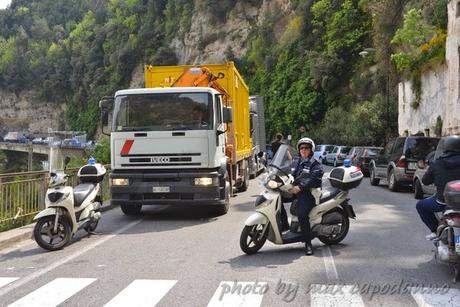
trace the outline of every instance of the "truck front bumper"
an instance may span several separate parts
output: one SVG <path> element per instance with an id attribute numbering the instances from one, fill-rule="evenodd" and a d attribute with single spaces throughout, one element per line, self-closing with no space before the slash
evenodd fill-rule
<path id="1" fill-rule="evenodd" d="M 110 187 L 112 205 L 186 205 L 214 205 L 225 204 L 225 183 L 224 174 L 216 170 L 202 172 L 198 171 L 190 172 L 163 172 L 159 173 L 139 172 L 124 172 L 120 173 L 114 172 L 110 174 L 110 179 L 121 178 L 128 179 L 129 185 L 119 185 Z M 194 184 L 196 178 L 204 178 L 202 177 L 213 178 L 211 185 L 202 186 Z"/>

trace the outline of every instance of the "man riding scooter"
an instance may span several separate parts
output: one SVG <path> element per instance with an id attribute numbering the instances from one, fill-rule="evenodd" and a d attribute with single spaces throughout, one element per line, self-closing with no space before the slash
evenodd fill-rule
<path id="1" fill-rule="evenodd" d="M 294 160 L 291 169 L 293 169 L 293 178 L 300 178 L 295 181 L 293 186 L 290 192 L 294 194 L 297 200 L 297 212 L 305 244 L 305 251 L 306 255 L 313 255 L 313 248 L 311 242 L 311 232 L 309 218 L 309 214 L 315 205 L 315 199 L 310 192 L 311 188 L 318 188 L 322 186 L 322 178 L 324 171 L 320 162 L 313 158 L 315 147 L 313 140 L 309 138 L 301 138 L 297 144 L 297 149 L 299 153 L 299 158 Z M 282 215 L 287 217 L 284 208 L 282 208 Z M 304 176 L 299 175 L 306 172 L 303 170 L 307 170 L 308 175 Z"/>
<path id="2" fill-rule="evenodd" d="M 444 141 L 442 154 L 437 160 L 432 162 L 422 179 L 423 184 L 428 185 L 434 183 L 437 189 L 436 194 L 431 197 L 417 201 L 416 208 L 422 220 L 431 232 L 426 238 L 428 240 L 432 240 L 437 238 L 436 232 L 438 225 L 438 221 L 435 215 L 435 212 L 442 212 L 446 206 L 443 193 L 447 183 L 451 181 L 460 179 L 460 136 L 448 136 Z"/>

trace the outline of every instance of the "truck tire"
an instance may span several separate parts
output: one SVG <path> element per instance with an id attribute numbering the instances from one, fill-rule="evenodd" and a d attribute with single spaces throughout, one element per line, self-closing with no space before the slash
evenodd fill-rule
<path id="1" fill-rule="evenodd" d="M 369 177 L 370 179 L 370 183 L 372 186 L 376 186 L 379 185 L 380 181 L 380 179 L 376 178 L 375 174 L 375 170 L 374 167 L 371 167 L 370 169 L 370 173 Z"/>
<path id="2" fill-rule="evenodd" d="M 230 181 L 229 180 L 229 176 L 227 172 L 226 173 L 224 177 L 225 179 L 225 200 L 224 204 L 218 206 L 216 212 L 217 210 L 217 214 L 222 215 L 227 213 L 229 209 L 231 193 L 230 189 L 231 189 Z"/>
<path id="3" fill-rule="evenodd" d="M 142 206 L 142 205 L 138 204 L 140 205 L 120 205 L 122 212 L 126 215 L 137 215 L 141 212 Z"/>
<path id="4" fill-rule="evenodd" d="M 394 171 L 392 168 L 389 172 L 388 177 L 388 186 L 389 190 L 393 192 L 397 192 L 399 187 L 395 176 Z"/>
<path id="5" fill-rule="evenodd" d="M 238 192 L 243 192 L 247 190 L 249 185 L 249 169 L 247 161 L 245 161 L 245 167 L 243 173 L 243 182 L 242 182 L 240 187 L 238 190 Z"/>

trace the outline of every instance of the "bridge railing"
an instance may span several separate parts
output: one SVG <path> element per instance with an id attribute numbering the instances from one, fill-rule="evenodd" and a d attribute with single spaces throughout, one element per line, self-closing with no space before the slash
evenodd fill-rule
<path id="1" fill-rule="evenodd" d="M 45 171 L 33 171 L 35 172 L 12 173 L 0 174 L 0 225 L 6 223 L 23 218 L 31 218 L 40 211 L 45 208 L 45 196 L 49 180 L 49 172 Z M 66 185 L 73 186 L 78 185 L 78 180 L 77 176 L 78 168 L 66 169 L 69 178 Z M 103 195 L 104 199 L 107 199 L 109 194 L 109 181 L 108 176 L 110 166 L 106 165 L 107 173 L 102 183 Z"/>

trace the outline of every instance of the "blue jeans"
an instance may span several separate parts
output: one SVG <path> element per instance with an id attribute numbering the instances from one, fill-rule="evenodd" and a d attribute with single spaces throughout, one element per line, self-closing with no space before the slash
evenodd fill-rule
<path id="1" fill-rule="evenodd" d="M 439 212 L 444 211 L 445 205 L 440 204 L 436 201 L 436 197 L 434 196 L 428 198 L 420 200 L 416 203 L 416 208 L 422 220 L 431 231 L 435 234 L 438 226 L 438 221 L 434 213 L 435 212 Z"/>

